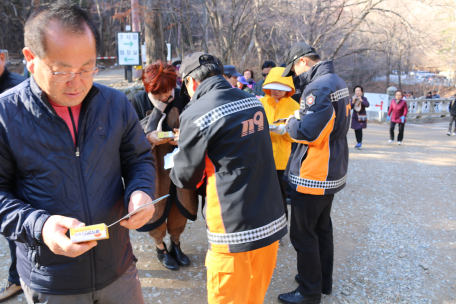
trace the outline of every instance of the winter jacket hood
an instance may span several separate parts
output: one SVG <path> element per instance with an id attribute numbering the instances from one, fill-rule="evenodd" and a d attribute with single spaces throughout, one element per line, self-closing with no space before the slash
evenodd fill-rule
<path id="1" fill-rule="evenodd" d="M 295 87 L 293 82 L 293 78 L 291 76 L 287 77 L 282 77 L 282 73 L 284 72 L 285 68 L 280 67 L 276 67 L 271 69 L 269 73 L 262 86 L 264 87 L 266 85 L 272 83 L 279 83 L 287 86 L 291 88 L 293 90 L 289 92 L 287 92 L 286 97 L 291 97 L 295 92 Z M 263 89 L 263 90 L 267 95 L 271 96 L 271 90 L 267 89 Z"/>

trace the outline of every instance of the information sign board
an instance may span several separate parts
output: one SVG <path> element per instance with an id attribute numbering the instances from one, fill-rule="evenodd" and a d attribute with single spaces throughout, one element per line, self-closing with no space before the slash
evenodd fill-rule
<path id="1" fill-rule="evenodd" d="M 118 53 L 117 55 L 118 61 L 118 65 L 129 66 L 134 66 L 141 65 L 140 38 L 140 32 L 117 32 L 117 49 Z"/>

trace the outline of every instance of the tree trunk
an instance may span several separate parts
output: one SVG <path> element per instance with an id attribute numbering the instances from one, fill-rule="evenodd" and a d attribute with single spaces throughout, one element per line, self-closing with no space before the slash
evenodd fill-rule
<path id="1" fill-rule="evenodd" d="M 387 65 L 386 82 L 386 87 L 389 88 L 390 84 L 390 80 L 391 66 L 390 68 L 391 60 L 391 54 L 389 51 L 386 56 L 387 56 L 386 61 Z"/>
<path id="2" fill-rule="evenodd" d="M 146 56 L 147 64 L 151 64 L 153 62 L 157 60 L 166 60 L 164 46 L 165 46 L 164 35 L 162 24 L 160 6 L 160 0 L 146 0 L 146 7 L 150 9 L 149 13 L 146 14 L 145 25 L 145 32 Z"/>
<path id="3" fill-rule="evenodd" d="M 103 19 L 100 8 L 99 0 L 95 0 L 96 2 L 97 11 L 99 22 L 99 33 L 101 37 L 100 50 L 99 49 L 100 55 L 100 56 L 104 56 L 104 42 L 103 23 Z"/>
<path id="4" fill-rule="evenodd" d="M 401 65 L 403 64 L 401 64 L 402 58 L 402 54 L 399 54 L 398 65 L 398 89 L 402 91 L 402 81 L 401 77 L 402 71 Z"/>

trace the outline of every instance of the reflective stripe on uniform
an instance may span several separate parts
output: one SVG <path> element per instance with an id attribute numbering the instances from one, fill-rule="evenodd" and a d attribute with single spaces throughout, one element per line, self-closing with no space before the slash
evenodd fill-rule
<path id="1" fill-rule="evenodd" d="M 208 231 L 207 232 L 209 243 L 214 244 L 224 244 L 231 245 L 247 243 L 257 241 L 268 237 L 278 232 L 284 228 L 287 224 L 286 216 L 284 215 L 276 220 L 262 227 L 250 230 L 240 232 L 223 234 L 219 233 L 212 233 Z"/>
<path id="2" fill-rule="evenodd" d="M 349 97 L 349 92 L 348 88 L 343 88 L 345 89 L 342 89 L 330 94 L 331 102 L 336 102 L 343 98 L 348 97 Z"/>
<path id="3" fill-rule="evenodd" d="M 346 175 L 342 178 L 338 180 L 332 181 L 321 181 L 306 179 L 296 176 L 292 174 L 289 174 L 288 178 L 289 178 L 290 182 L 296 185 L 305 187 L 309 188 L 328 189 L 333 189 L 337 188 L 341 186 L 345 183 L 347 179 L 347 175 Z"/>
<path id="4" fill-rule="evenodd" d="M 216 108 L 205 114 L 196 120 L 195 119 L 194 123 L 201 131 L 225 116 L 241 111 L 255 107 L 263 107 L 262 103 L 255 97 L 252 97 L 225 104 Z"/>

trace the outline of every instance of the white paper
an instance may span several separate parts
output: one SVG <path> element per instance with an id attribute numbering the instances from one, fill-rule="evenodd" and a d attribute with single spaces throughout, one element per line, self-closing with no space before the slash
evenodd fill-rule
<path id="1" fill-rule="evenodd" d="M 165 170 L 170 169 L 174 167 L 174 161 L 173 159 L 174 155 L 180 150 L 177 148 L 175 148 L 172 153 L 168 153 L 164 158 L 164 168 Z"/>
<path id="2" fill-rule="evenodd" d="M 151 204 L 154 204 L 171 195 L 168 194 L 155 200 L 139 207 L 119 220 L 108 226 L 108 228 L 112 226 L 125 219 L 131 218 L 130 217 L 143 209 L 147 206 Z"/>

